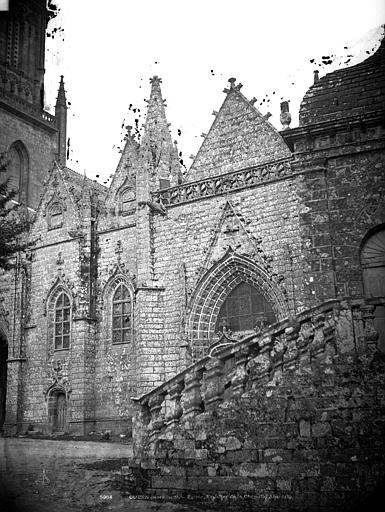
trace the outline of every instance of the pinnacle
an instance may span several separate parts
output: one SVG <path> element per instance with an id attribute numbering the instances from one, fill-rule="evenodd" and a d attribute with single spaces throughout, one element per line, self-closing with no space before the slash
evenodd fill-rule
<path id="1" fill-rule="evenodd" d="M 67 108 L 66 96 L 64 86 L 64 77 L 65 76 L 61 75 L 56 103 L 56 107 L 61 106 L 65 106 L 63 107 Z"/>
<path id="2" fill-rule="evenodd" d="M 157 76 L 155 76 L 150 79 L 151 87 L 150 99 L 148 101 L 147 113 L 145 125 L 145 132 L 153 129 L 155 124 L 159 128 L 167 128 L 168 130 L 168 125 L 165 112 L 165 107 L 160 85 L 163 81 Z"/>
<path id="3" fill-rule="evenodd" d="M 150 79 L 151 87 L 150 97 L 147 103 L 147 113 L 144 125 L 144 130 L 141 144 L 142 152 L 149 152 L 151 155 L 152 167 L 157 170 L 160 175 L 167 177 L 171 174 L 175 174 L 179 165 L 175 148 L 172 140 L 170 131 L 165 112 L 165 102 L 162 97 L 161 86 L 162 80 L 158 76 L 154 76 Z"/>

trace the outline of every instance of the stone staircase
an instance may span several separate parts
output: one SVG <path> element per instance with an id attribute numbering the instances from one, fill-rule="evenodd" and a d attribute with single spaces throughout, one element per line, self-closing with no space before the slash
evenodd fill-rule
<path id="1" fill-rule="evenodd" d="M 385 476 L 385 416 L 384 355 L 377 348 L 378 334 L 374 327 L 375 304 L 362 300 L 331 300 L 272 326 L 260 334 L 254 334 L 238 342 L 219 346 L 208 355 L 157 388 L 136 400 L 136 411 L 133 423 L 134 458 L 129 470 L 132 493 L 135 474 L 140 476 L 140 493 L 152 496 L 193 496 L 194 500 L 209 501 L 223 495 L 223 509 L 236 510 L 250 504 L 260 510 L 352 510 L 353 505 L 366 501 Z"/>

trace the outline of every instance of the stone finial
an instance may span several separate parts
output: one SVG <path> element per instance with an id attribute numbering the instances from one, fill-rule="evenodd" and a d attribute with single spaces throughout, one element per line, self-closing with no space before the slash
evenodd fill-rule
<path id="1" fill-rule="evenodd" d="M 280 120 L 282 124 L 282 129 L 285 130 L 290 128 L 291 118 L 292 120 L 291 115 L 289 111 L 289 105 L 288 101 L 282 101 L 280 105 L 281 110 L 280 119 Z"/>
<path id="2" fill-rule="evenodd" d="M 314 84 L 316 84 L 319 80 L 319 70 L 314 70 Z"/>
<path id="3" fill-rule="evenodd" d="M 257 100 L 257 99 L 258 98 L 254 97 L 250 100 L 250 104 L 253 105 L 254 105 Z"/>
<path id="4" fill-rule="evenodd" d="M 162 79 L 156 75 L 155 75 L 151 78 L 150 79 L 150 84 L 160 84 L 162 83 Z"/>
<path id="5" fill-rule="evenodd" d="M 236 78 L 232 77 L 228 79 L 228 81 L 230 84 L 230 88 L 233 89 L 234 89 L 236 80 Z"/>

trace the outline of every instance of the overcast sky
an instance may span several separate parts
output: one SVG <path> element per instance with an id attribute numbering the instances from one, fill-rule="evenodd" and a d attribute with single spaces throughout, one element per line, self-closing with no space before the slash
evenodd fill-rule
<path id="1" fill-rule="evenodd" d="M 212 111 L 220 108 L 228 78 L 234 77 L 243 84 L 242 92 L 248 98 L 257 97 L 255 105 L 264 115 L 269 111 L 274 116 L 269 120 L 280 130 L 279 104 L 282 99 L 289 100 L 293 119 L 291 127 L 297 126 L 300 101 L 313 80 L 313 69 L 320 69 L 320 77 L 335 69 L 362 61 L 377 48 L 382 31 L 380 27 L 385 21 L 385 2 L 381 0 L 232 0 L 91 0 L 56 0 L 60 11 L 58 17 L 49 24 L 47 43 L 46 70 L 46 105 L 49 110 L 54 106 L 59 78 L 63 73 L 70 107 L 68 113 L 68 135 L 70 139 L 70 158 L 68 166 L 106 184 L 117 165 L 126 125 L 141 126 L 145 115 L 145 103 L 150 91 L 149 78 L 155 74 L 161 77 L 163 96 L 167 102 L 167 115 L 173 139 L 177 141 L 185 166 L 190 167 L 190 155 L 196 153 L 202 141 L 201 134 L 207 133 L 213 120 Z"/>

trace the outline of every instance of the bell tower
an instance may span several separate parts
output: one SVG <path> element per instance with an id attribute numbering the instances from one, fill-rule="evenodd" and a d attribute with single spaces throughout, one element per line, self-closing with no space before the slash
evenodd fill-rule
<path id="1" fill-rule="evenodd" d="M 47 0 L 9 0 L 8 10 L 0 11 L 0 153 L 6 153 L 9 164 L 8 173 L 13 188 L 17 190 L 16 198 L 34 208 L 38 205 L 46 172 L 51 168 L 55 160 L 65 166 L 67 109 L 65 97 L 63 77 L 60 82 L 58 97 L 54 115 L 44 110 L 45 39 L 48 22 L 54 16 L 54 12 L 47 9 Z"/>
<path id="2" fill-rule="evenodd" d="M 7 83 L 9 80 L 9 92 L 21 97 L 34 105 L 43 109 L 44 99 L 44 79 L 45 37 L 46 28 L 51 15 L 46 6 L 46 0 L 9 0 L 9 10 L 1 12 L 0 25 L 0 63 L 3 82 L 5 77 Z"/>

